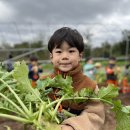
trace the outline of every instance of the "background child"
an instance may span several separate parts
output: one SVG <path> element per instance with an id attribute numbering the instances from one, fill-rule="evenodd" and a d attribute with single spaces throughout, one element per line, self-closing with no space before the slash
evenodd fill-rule
<path id="1" fill-rule="evenodd" d="M 50 52 L 50 57 L 54 67 L 54 73 L 49 76 L 52 78 L 56 76 L 56 75 L 61 74 L 65 79 L 67 75 L 72 77 L 73 82 L 72 85 L 75 92 L 79 91 L 83 88 L 87 87 L 95 91 L 97 91 L 97 86 L 94 81 L 93 81 L 83 74 L 81 65 L 80 64 L 81 59 L 83 54 L 84 46 L 83 38 L 82 37 L 78 31 L 67 27 L 63 27 L 63 28 L 58 29 L 51 37 L 48 43 L 48 49 Z M 105 117 L 104 111 L 104 107 L 102 103 L 98 101 L 91 101 L 81 104 L 80 104 L 65 102 L 62 103 L 62 107 L 72 113 L 77 115 L 76 117 L 72 117 L 64 120 L 61 127 L 61 130 L 100 130 L 104 123 Z"/>
<path id="2" fill-rule="evenodd" d="M 5 69 L 9 72 L 10 72 L 14 69 L 13 62 L 15 62 L 11 59 L 13 58 L 12 54 L 9 54 L 8 58 L 4 64 L 5 64 Z"/>
<path id="3" fill-rule="evenodd" d="M 43 72 L 41 67 L 38 66 L 38 61 L 37 57 L 33 56 L 31 57 L 30 58 L 30 62 L 28 66 L 29 70 L 28 76 L 30 80 L 31 78 L 32 82 L 32 87 L 35 87 L 36 86 L 36 82 L 39 78 L 39 74 Z"/>
<path id="4" fill-rule="evenodd" d="M 93 80 L 97 79 L 96 78 L 95 76 L 96 72 L 95 66 L 94 66 L 92 57 L 90 57 L 86 59 L 86 62 L 84 66 L 83 67 L 83 71 L 86 76 Z"/>
<path id="5" fill-rule="evenodd" d="M 109 60 L 109 62 L 106 68 L 107 84 L 108 83 L 109 84 L 113 84 L 117 86 L 118 84 L 118 75 L 120 71 L 120 69 L 121 68 L 117 67 L 116 62 L 116 58 L 114 57 L 110 57 Z"/>

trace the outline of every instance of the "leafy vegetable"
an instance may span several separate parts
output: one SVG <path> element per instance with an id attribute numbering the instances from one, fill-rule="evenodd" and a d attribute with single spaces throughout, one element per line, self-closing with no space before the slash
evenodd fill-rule
<path id="1" fill-rule="evenodd" d="M 11 129 L 10 127 L 5 125 L 4 127 L 8 130 L 12 130 Z"/>
<path id="2" fill-rule="evenodd" d="M 56 125 L 62 122 L 64 118 L 67 118 L 75 115 L 63 109 L 61 113 L 57 110 L 59 109 L 61 103 L 66 100 L 71 102 L 80 103 L 89 100 L 99 100 L 112 106 L 112 110 L 116 113 L 117 128 L 115 129 L 120 130 L 129 130 L 130 126 L 130 106 L 123 106 L 120 101 L 119 102 L 116 98 L 118 95 L 118 89 L 115 87 L 111 85 L 105 88 L 101 88 L 98 93 L 99 94 L 95 94 L 92 90 L 86 88 L 81 90 L 80 92 L 76 92 L 76 94 L 73 90 L 72 83 L 72 78 L 68 76 L 64 79 L 61 75 L 59 75 L 52 79 L 50 78 L 49 77 L 42 81 L 39 80 L 37 83 L 38 84 L 36 88 L 32 88 L 30 81 L 28 78 L 28 69 L 24 61 L 22 62 L 17 62 L 13 71 L 9 73 L 8 72 L 4 72 L 0 69 L 0 101 L 1 99 L 0 106 L 0 117 L 8 118 L 14 120 L 21 122 L 25 124 L 30 124 L 35 127 L 36 130 L 52 130 L 50 129 L 56 130 L 60 129 L 58 125 Z M 55 100 L 52 100 L 47 94 L 51 93 L 55 96 Z"/>

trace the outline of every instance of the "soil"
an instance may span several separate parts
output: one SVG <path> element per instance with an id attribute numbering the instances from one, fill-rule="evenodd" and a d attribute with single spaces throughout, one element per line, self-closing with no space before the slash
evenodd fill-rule
<path id="1" fill-rule="evenodd" d="M 0 119 L 0 130 L 9 130 L 4 126 L 8 126 L 12 129 L 10 130 L 25 130 L 25 129 L 24 125 L 20 123 L 10 120 L 4 119 Z M 105 106 L 106 110 L 106 118 L 103 130 L 115 130 L 116 123 L 114 117 L 114 112 L 113 114 L 110 110 L 110 107 L 109 106 Z M 122 104 L 126 105 L 130 105 L 130 93 L 128 94 L 121 94 L 120 93 L 119 98 L 122 102 Z M 27 128 L 26 129 L 27 130 L 33 130 L 29 127 Z"/>

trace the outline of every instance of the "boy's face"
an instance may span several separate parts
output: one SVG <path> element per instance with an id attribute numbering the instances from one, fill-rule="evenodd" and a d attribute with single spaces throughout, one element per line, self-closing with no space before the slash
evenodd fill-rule
<path id="1" fill-rule="evenodd" d="M 111 59 L 110 61 L 109 59 L 109 64 L 116 64 L 116 61 Z"/>
<path id="2" fill-rule="evenodd" d="M 55 68 L 59 68 L 58 69 L 63 72 L 67 72 L 73 69 L 78 66 L 79 62 L 80 62 L 82 57 L 82 53 L 79 53 L 78 49 L 75 47 L 71 47 L 67 42 L 63 42 L 60 48 L 55 48 L 53 49 L 51 54 L 50 55 L 51 60 Z"/>
<path id="3" fill-rule="evenodd" d="M 36 66 L 37 65 L 37 61 L 31 61 L 32 66 Z"/>
<path id="4" fill-rule="evenodd" d="M 93 64 L 93 59 L 89 59 L 87 63 L 92 64 Z"/>

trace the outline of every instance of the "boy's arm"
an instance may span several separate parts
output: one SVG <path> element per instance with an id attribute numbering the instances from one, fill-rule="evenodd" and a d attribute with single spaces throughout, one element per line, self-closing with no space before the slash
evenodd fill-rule
<path id="1" fill-rule="evenodd" d="M 63 124 L 66 125 L 72 126 L 73 129 L 71 130 L 75 129 L 73 130 L 100 130 L 102 127 L 104 123 L 105 119 L 105 112 L 103 103 L 102 103 L 99 101 L 90 101 L 83 111 L 80 115 L 75 117 L 69 118 L 63 121 Z"/>

